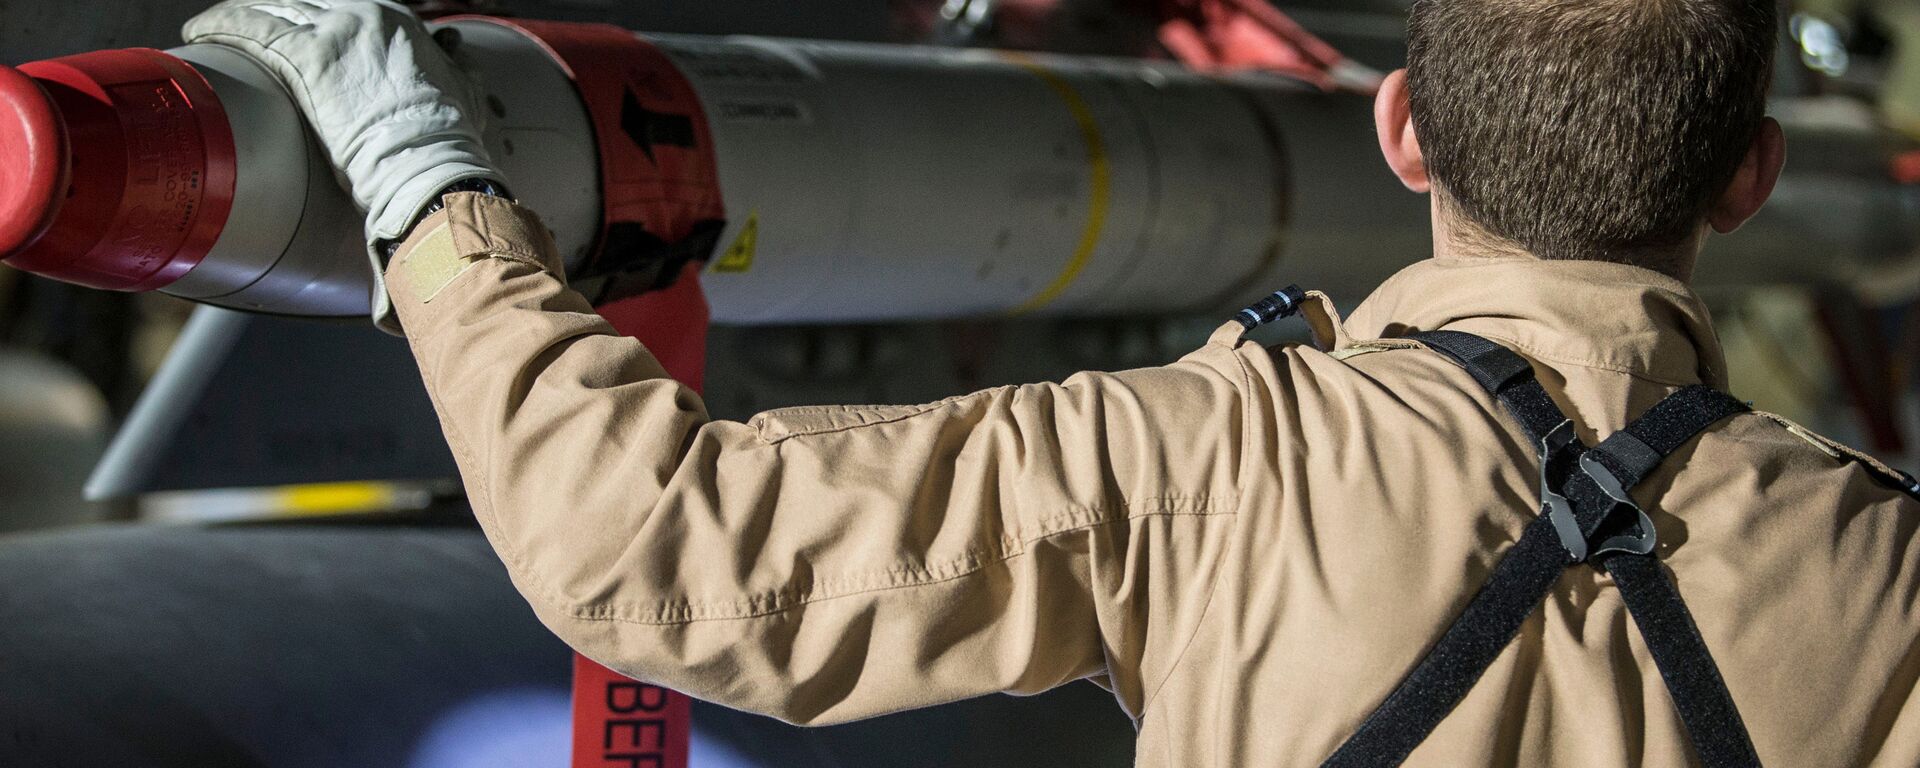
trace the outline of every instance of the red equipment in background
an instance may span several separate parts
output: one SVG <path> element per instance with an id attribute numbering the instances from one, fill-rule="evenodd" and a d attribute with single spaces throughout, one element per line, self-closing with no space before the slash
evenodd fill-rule
<path id="1" fill-rule="evenodd" d="M 965 27 L 969 43 L 1020 49 L 1059 50 L 1147 57 L 1169 56 L 1200 72 L 1267 71 L 1294 77 L 1327 91 L 1374 92 L 1380 74 L 1351 60 L 1265 0 L 907 0 L 897 5 L 900 28 L 911 38 L 953 40 L 952 29 L 941 35 L 941 27 Z M 1084 25 L 1087 18 L 1097 18 L 1101 50 L 1088 50 L 1069 28 Z M 1151 50 L 1155 41 L 1163 51 Z"/>
<path id="2" fill-rule="evenodd" d="M 1227 71 L 1245 69 L 1269 70 L 1302 79 L 1328 91 L 1347 88 L 1370 91 L 1378 84 L 1364 85 L 1371 77 L 1363 77 L 1359 83 L 1350 83 L 1338 76 L 1341 69 L 1353 66 L 1344 55 L 1296 23 L 1265 0 L 1159 0 L 1158 10 L 1161 21 L 1158 40 L 1180 61 L 1201 71 Z"/>

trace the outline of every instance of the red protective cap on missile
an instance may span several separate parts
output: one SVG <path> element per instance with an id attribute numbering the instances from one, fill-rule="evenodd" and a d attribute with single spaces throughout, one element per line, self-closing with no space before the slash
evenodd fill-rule
<path id="1" fill-rule="evenodd" d="M 64 130 L 49 97 L 31 78 L 10 67 L 0 66 L 0 253 L 10 254 L 38 238 L 51 222 L 66 187 L 68 159 Z"/>
<path id="2" fill-rule="evenodd" d="M 127 49 L 83 54 L 0 69 L 0 261 L 22 270 L 60 280 L 105 289 L 137 291 L 163 288 L 193 268 L 213 247 L 232 207 L 236 159 L 231 125 L 207 81 L 187 63 L 157 50 Z"/>

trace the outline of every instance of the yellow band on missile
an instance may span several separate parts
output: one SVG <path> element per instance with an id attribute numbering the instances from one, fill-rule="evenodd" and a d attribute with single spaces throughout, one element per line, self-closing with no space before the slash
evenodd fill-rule
<path id="1" fill-rule="evenodd" d="M 1078 126 L 1085 145 L 1090 181 L 1090 195 L 1088 216 L 1075 250 L 1064 269 L 1045 289 L 1012 310 L 1012 314 L 1023 314 L 1042 308 L 1060 297 L 1083 273 L 1098 246 L 1107 221 L 1111 199 L 1112 172 L 1109 154 L 1099 125 L 1089 105 L 1069 82 L 1027 55 L 1009 52 L 1005 54 L 1009 61 L 1033 73 L 1060 97 Z"/>

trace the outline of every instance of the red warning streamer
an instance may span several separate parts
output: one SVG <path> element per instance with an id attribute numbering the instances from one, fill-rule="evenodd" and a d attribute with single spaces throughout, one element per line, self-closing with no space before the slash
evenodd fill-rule
<path id="1" fill-rule="evenodd" d="M 574 660 L 573 718 L 574 732 L 572 764 L 573 768 L 685 768 L 689 763 L 690 699 L 661 687 L 636 682 L 576 654 Z"/>

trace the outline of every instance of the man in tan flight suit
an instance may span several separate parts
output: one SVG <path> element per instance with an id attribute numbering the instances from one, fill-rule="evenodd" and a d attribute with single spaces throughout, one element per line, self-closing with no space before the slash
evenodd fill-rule
<path id="1" fill-rule="evenodd" d="M 552 241 L 536 217 L 489 188 L 443 195 L 392 254 L 386 284 L 461 468 L 476 516 L 537 615 L 572 646 L 611 668 L 712 701 L 805 724 L 834 723 L 995 692 L 1033 693 L 1083 678 L 1103 684 L 1139 726 L 1139 766 L 1316 765 L 1341 745 L 1445 630 L 1539 510 L 1537 449 L 1460 365 L 1403 337 L 1436 328 L 1474 332 L 1520 352 L 1590 445 L 1687 383 L 1728 386 L 1709 314 L 1686 280 L 1707 236 L 1736 229 L 1766 201 L 1784 159 L 1782 131 L 1762 114 L 1775 25 L 1766 0 L 1421 0 L 1413 8 L 1409 70 L 1391 75 L 1378 98 L 1379 133 L 1386 160 L 1413 191 L 1434 191 L 1435 255 L 1402 271 L 1345 319 L 1318 294 L 1305 304 L 1316 345 L 1261 348 L 1228 322 L 1201 348 L 1165 367 L 994 389 L 921 406 L 792 408 L 719 423 L 635 341 L 618 336 L 565 281 Z M 1658 555 L 1684 597 L 1762 758 L 1775 766 L 1920 764 L 1920 505 L 1867 459 L 1775 417 L 1732 416 L 1681 448 L 1635 491 L 1658 528 Z M 1681 765 L 1696 760 L 1667 689 L 1609 576 L 1594 567 L 1569 568 L 1483 677 L 1410 757 L 1416 765 Z M 346 89 L 434 87 L 423 29 L 397 8 L 327 0 L 239 0 L 190 23 L 189 37 L 273 52 L 310 113 Z M 405 147 L 369 160 L 361 126 L 315 121 L 348 182 L 378 219 L 396 203 L 369 173 L 457 143 L 473 168 L 487 161 L 462 134 L 454 85 L 424 96 L 452 116 Z M 327 22 L 357 8 L 360 24 Z"/>

